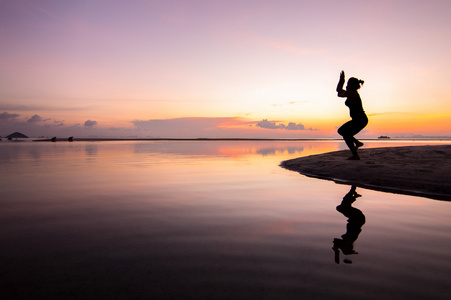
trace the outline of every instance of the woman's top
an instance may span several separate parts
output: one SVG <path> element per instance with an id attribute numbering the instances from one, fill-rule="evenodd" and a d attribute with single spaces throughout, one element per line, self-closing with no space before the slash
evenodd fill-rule
<path id="1" fill-rule="evenodd" d="M 367 117 L 364 111 L 361 99 L 358 93 L 355 93 L 356 97 L 351 97 L 353 98 L 348 97 L 344 104 L 349 107 L 351 119 L 358 119 L 367 118 Z"/>

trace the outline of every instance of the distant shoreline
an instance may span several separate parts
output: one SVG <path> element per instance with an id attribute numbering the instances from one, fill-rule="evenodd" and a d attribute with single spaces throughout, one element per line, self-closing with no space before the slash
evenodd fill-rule
<path id="1" fill-rule="evenodd" d="M 322 140 L 327 141 L 342 140 L 340 139 L 310 139 L 312 138 L 307 139 L 303 139 L 295 138 L 296 139 L 280 138 L 275 139 L 267 138 L 74 138 L 73 141 L 134 141 L 318 141 Z M 53 140 L 49 139 L 33 139 L 33 141 L 38 142 L 48 142 Z M 54 141 L 68 141 L 68 138 L 58 138 Z"/>
<path id="2" fill-rule="evenodd" d="M 80 141 L 343 141 L 342 138 L 73 138 L 73 142 Z M 396 142 L 403 141 L 450 141 L 451 143 L 451 138 L 398 138 L 382 139 L 375 138 L 371 139 L 361 139 L 367 141 L 373 141 L 388 142 L 392 141 Z M 52 138 L 35 138 L 31 140 L 34 142 L 53 142 Z M 61 142 L 68 141 L 68 138 L 57 138 L 53 141 L 57 142 Z"/>

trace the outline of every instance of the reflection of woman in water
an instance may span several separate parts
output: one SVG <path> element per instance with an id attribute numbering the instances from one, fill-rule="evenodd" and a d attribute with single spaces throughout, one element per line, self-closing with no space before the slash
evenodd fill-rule
<path id="1" fill-rule="evenodd" d="M 333 242 L 333 249 L 335 253 L 335 261 L 338 265 L 339 261 L 340 248 L 344 255 L 358 254 L 354 249 L 353 243 L 356 241 L 361 231 L 362 226 L 365 224 L 366 220 L 365 216 L 359 209 L 352 207 L 352 203 L 355 202 L 358 197 L 362 197 L 356 191 L 356 187 L 352 186 L 350 191 L 346 194 L 341 203 L 336 209 L 341 213 L 348 218 L 346 229 L 347 229 L 346 233 L 341 236 L 341 239 L 335 238 Z M 344 262 L 347 263 L 351 263 L 350 260 L 345 259 Z"/>
<path id="2" fill-rule="evenodd" d="M 346 98 L 345 105 L 349 107 L 351 120 L 342 125 L 338 130 L 338 132 L 343 138 L 353 155 L 347 159 L 357 160 L 361 159 L 357 153 L 357 149 L 364 145 L 353 136 L 360 132 L 368 123 L 368 119 L 363 109 L 362 102 L 359 94 L 357 91 L 365 81 L 353 77 L 348 80 L 346 90 L 342 89 L 345 81 L 345 76 L 344 71 L 341 71 L 340 78 L 336 90 L 338 94 L 338 97 Z"/>

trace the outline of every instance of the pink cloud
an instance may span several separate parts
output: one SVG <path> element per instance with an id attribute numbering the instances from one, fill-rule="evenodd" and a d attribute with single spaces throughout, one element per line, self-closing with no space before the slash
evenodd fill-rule
<path id="1" fill-rule="evenodd" d="M 234 117 L 226 117 L 210 118 L 206 117 L 202 118 L 198 117 L 192 117 L 188 118 L 162 119 L 140 120 L 135 120 L 131 122 L 139 129 L 148 131 L 151 135 L 171 137 L 199 137 L 219 135 L 223 136 L 223 132 L 227 127 L 240 125 L 244 122 Z"/>
<path id="2" fill-rule="evenodd" d="M 20 116 L 19 114 L 13 113 L 12 114 L 7 112 L 4 112 L 0 114 L 0 121 L 12 121 L 16 119 L 16 118 Z"/>
<path id="3" fill-rule="evenodd" d="M 278 123 L 266 120 L 259 121 L 254 121 L 242 118 L 230 117 L 206 118 L 195 118 L 158 119 L 148 120 L 136 120 L 132 122 L 137 129 L 147 132 L 149 136 L 156 137 L 179 137 L 194 138 L 205 137 L 209 138 L 222 137 L 233 137 L 264 138 L 269 137 L 273 138 L 278 137 L 291 137 L 294 133 L 297 137 L 302 131 L 303 135 L 307 131 L 316 131 L 311 128 L 306 128 L 300 123 L 298 124 L 291 122 L 286 125 L 279 122 Z"/>

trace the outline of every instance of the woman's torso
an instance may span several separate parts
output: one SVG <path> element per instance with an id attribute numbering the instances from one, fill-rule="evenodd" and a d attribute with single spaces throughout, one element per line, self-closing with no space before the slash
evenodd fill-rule
<path id="1" fill-rule="evenodd" d="M 364 111 L 361 99 L 359 94 L 356 92 L 354 97 L 348 97 L 346 101 L 345 100 L 345 105 L 349 107 L 351 119 L 367 119 L 367 117 Z"/>

